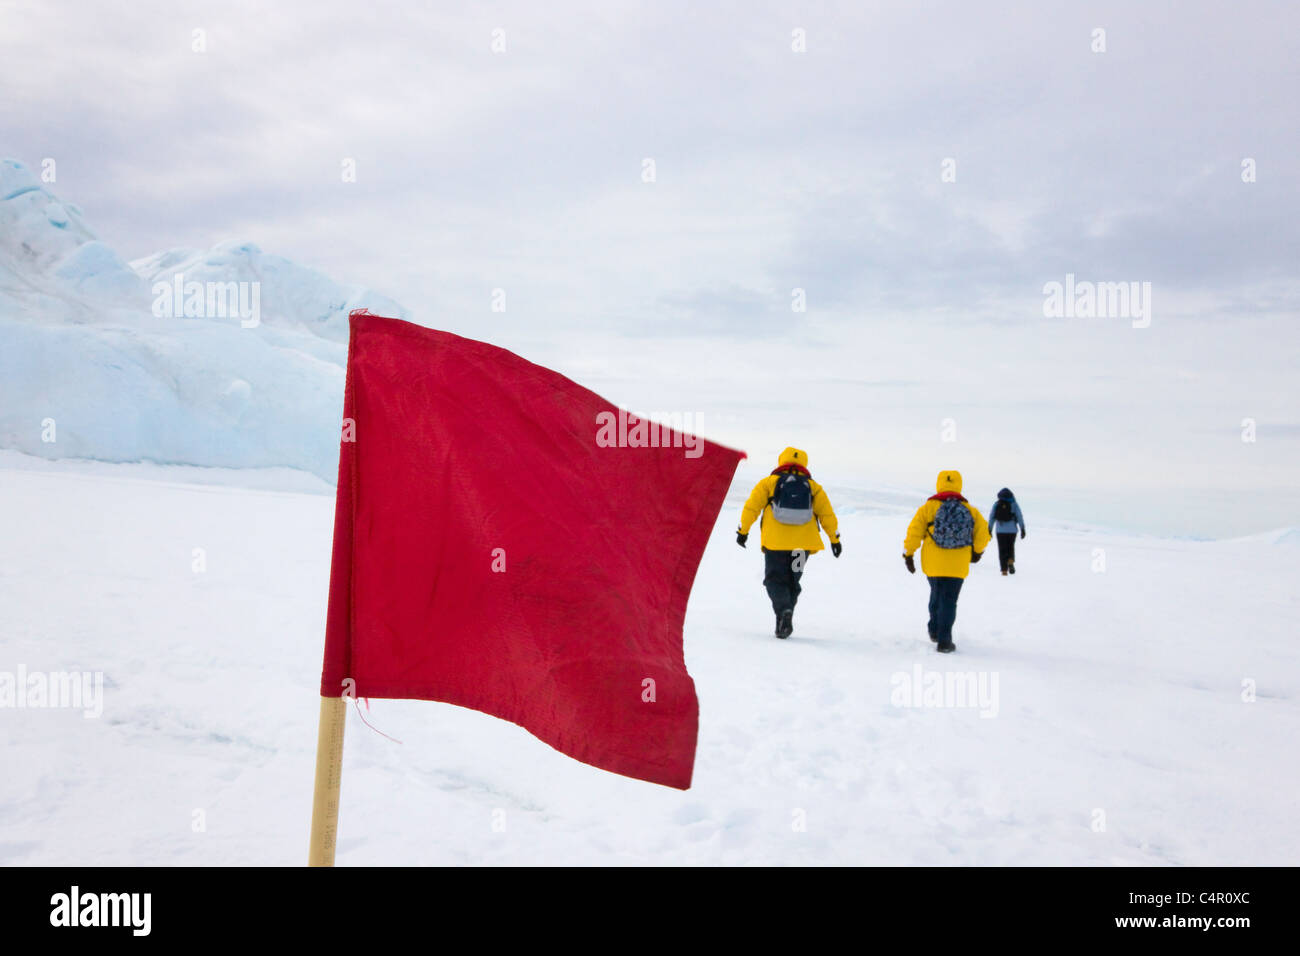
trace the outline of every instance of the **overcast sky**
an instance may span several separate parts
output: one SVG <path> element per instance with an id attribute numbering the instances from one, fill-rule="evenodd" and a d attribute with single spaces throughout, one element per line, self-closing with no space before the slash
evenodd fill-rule
<path id="1" fill-rule="evenodd" d="M 1088 408 L 1147 415 L 1152 434 L 1129 443 L 1113 429 L 1087 440 L 1091 462 L 1107 447 L 1117 487 L 1144 474 L 1143 455 L 1192 467 L 1206 457 L 1196 433 L 1239 445 L 1240 419 L 1253 414 L 1284 442 L 1249 463 L 1218 464 L 1204 488 L 1263 488 L 1297 464 L 1295 390 L 1300 249 L 1299 8 L 1294 2 L 991 3 L 601 3 L 77 2 L 0 0 L 0 155 L 58 162 L 55 189 L 124 257 L 239 238 L 394 296 L 425 323 L 505 344 L 607 383 L 620 401 L 680 400 L 748 424 L 721 435 L 769 457 L 763 421 L 792 426 L 821 418 L 803 407 L 757 414 L 779 382 L 819 390 L 835 421 L 857 422 L 884 407 L 936 433 L 945 402 L 980 422 L 1004 461 L 1017 442 L 995 443 L 1010 406 L 1031 444 L 1074 434 L 1024 479 L 1047 485 L 1080 468 L 1070 456 L 1098 421 Z M 1066 324 L 1043 317 L 1043 285 L 1069 273 L 1088 280 L 1152 282 L 1152 328 L 1115 321 Z M 910 474 L 930 461 L 881 425 L 854 459 L 827 429 L 825 460 Z M 491 312 L 493 289 L 505 289 L 506 313 Z M 806 294 L 807 313 L 790 309 L 794 288 Z M 355 160 L 356 182 L 343 182 L 343 161 Z M 634 357 L 612 343 L 641 339 Z M 711 399 L 702 382 L 731 382 Z M 1257 181 L 1242 182 L 1248 158 Z"/>

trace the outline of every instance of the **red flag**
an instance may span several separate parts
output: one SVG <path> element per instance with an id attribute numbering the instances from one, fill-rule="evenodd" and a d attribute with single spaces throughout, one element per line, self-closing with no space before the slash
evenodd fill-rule
<path id="1" fill-rule="evenodd" d="M 321 696 L 436 699 L 513 721 L 566 755 L 603 769 L 683 789 L 691 785 L 699 706 L 683 657 L 682 626 L 692 581 L 741 453 L 676 431 L 649 427 L 564 376 L 488 344 L 392 319 L 354 312 L 351 323 L 331 579 Z"/>

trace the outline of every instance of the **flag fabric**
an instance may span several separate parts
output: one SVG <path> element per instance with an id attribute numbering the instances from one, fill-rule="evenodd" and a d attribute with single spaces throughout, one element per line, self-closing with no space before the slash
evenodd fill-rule
<path id="1" fill-rule="evenodd" d="M 517 723 L 560 752 L 602 769 L 682 789 L 690 787 L 698 725 L 697 694 L 684 662 L 682 627 L 695 574 L 741 453 L 630 415 L 570 379 L 491 345 L 389 318 L 354 312 L 351 323 L 321 695 L 427 699 L 468 707 Z"/>

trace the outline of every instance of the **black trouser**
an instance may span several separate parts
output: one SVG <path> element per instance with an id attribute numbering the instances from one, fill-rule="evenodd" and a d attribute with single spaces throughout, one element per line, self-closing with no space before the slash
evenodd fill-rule
<path id="1" fill-rule="evenodd" d="M 1016 537 L 1016 531 L 1008 533 L 999 532 L 996 534 L 1001 571 L 1006 571 L 1010 562 L 1014 561 L 1014 548 Z"/>
<path id="2" fill-rule="evenodd" d="M 929 619 L 928 628 L 931 636 L 937 638 L 938 643 L 952 643 L 952 630 L 955 620 L 958 597 L 965 579 L 953 577 L 928 577 L 931 590 L 929 605 Z"/>
<path id="3" fill-rule="evenodd" d="M 800 578 L 808 554 L 804 551 L 776 550 L 764 550 L 765 574 L 763 583 L 770 598 L 774 612 L 779 616 L 785 610 L 793 610 L 801 592 Z"/>

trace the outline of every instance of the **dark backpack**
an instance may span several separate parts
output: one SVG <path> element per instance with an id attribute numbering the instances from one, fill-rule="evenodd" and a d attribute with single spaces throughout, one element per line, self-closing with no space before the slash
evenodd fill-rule
<path id="1" fill-rule="evenodd" d="M 1009 499 L 999 498 L 995 504 L 992 515 L 993 519 L 998 522 L 1011 522 L 1015 520 L 1012 503 Z"/>
<path id="2" fill-rule="evenodd" d="M 773 518 L 780 523 L 790 525 L 804 525 L 813 519 L 812 494 L 810 480 L 807 476 L 793 472 L 786 472 L 779 477 L 769 502 L 771 506 Z"/>
<path id="3" fill-rule="evenodd" d="M 974 520 L 970 511 L 960 498 L 949 498 L 943 500 L 933 519 L 931 527 L 931 537 L 940 548 L 953 549 L 971 546 L 973 542 Z"/>

